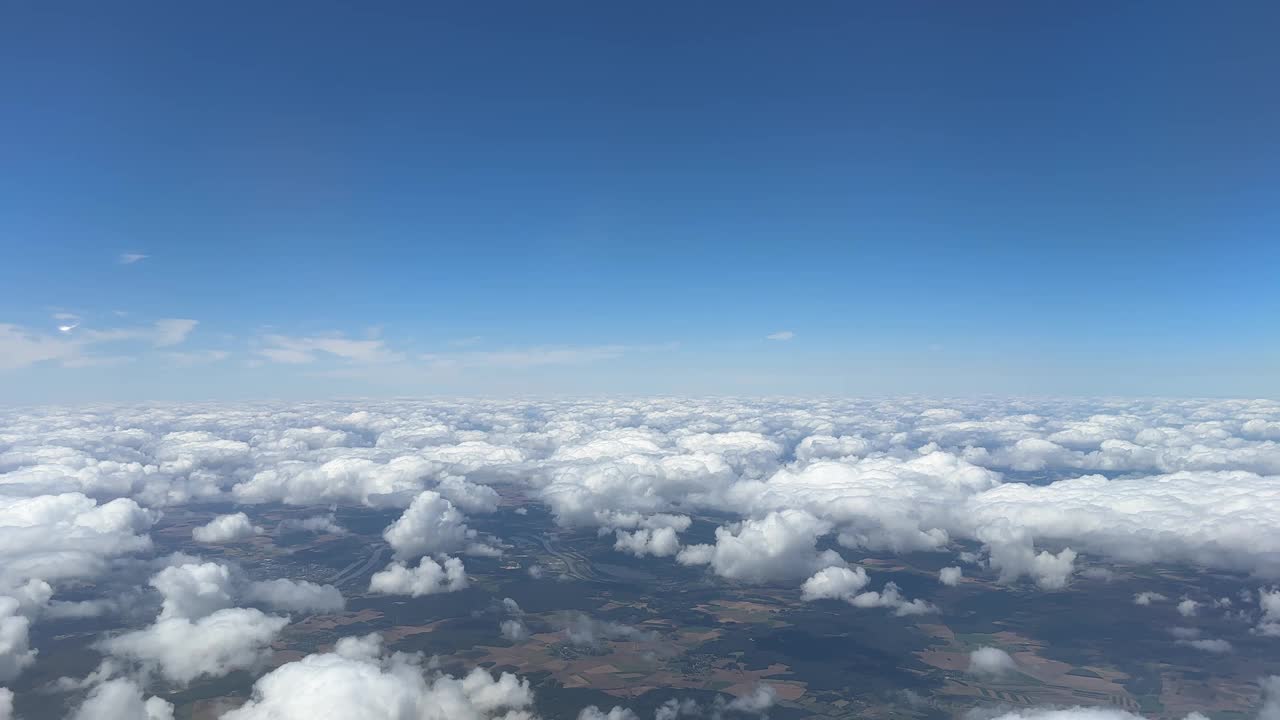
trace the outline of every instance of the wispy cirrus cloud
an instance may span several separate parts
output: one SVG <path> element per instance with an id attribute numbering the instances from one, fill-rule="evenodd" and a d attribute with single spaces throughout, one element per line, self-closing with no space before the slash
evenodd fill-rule
<path id="1" fill-rule="evenodd" d="M 199 323 L 195 319 L 165 318 L 146 326 L 103 328 L 85 327 L 80 317 L 69 313 L 58 313 L 54 317 L 59 323 L 56 333 L 44 332 L 13 324 L 0 324 L 0 370 L 17 369 L 40 363 L 51 362 L 66 367 L 86 367 L 129 362 L 136 358 L 130 355 L 93 353 L 93 349 L 99 346 L 127 343 L 147 343 L 154 347 L 170 347 L 182 344 Z"/>
<path id="2" fill-rule="evenodd" d="M 765 339 L 773 341 L 789 341 L 795 338 L 795 332 L 788 330 L 783 330 L 766 335 Z"/>
<path id="3" fill-rule="evenodd" d="M 397 362 L 404 359 L 403 355 L 390 349 L 382 339 L 350 339 L 339 334 L 301 337 L 273 334 L 263 336 L 262 341 L 265 346 L 258 349 L 256 354 L 272 362 L 286 364 L 311 364 L 325 355 L 360 364 L 383 364 Z"/>
<path id="4" fill-rule="evenodd" d="M 129 265 L 134 264 L 142 260 L 146 259 L 151 256 L 146 254 L 134 252 L 127 252 L 119 254 L 118 258 L 118 264 Z"/>
<path id="5" fill-rule="evenodd" d="M 577 365 L 617 359 L 629 353 L 646 348 L 617 344 L 610 345 L 533 347 L 492 351 L 474 351 L 427 354 L 420 356 L 421 360 L 434 367 L 449 368 L 468 368 L 477 367 L 500 368 L 526 368 L 559 365 Z"/>

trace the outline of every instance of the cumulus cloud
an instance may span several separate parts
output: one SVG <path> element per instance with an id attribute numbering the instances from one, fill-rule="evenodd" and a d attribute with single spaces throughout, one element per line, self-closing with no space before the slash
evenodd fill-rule
<path id="1" fill-rule="evenodd" d="M 248 516 L 242 512 L 231 514 L 219 515 L 206 524 L 193 529 L 192 534 L 193 539 L 198 542 L 211 544 L 235 542 L 245 540 L 263 532 L 261 527 L 254 526 Z"/>
<path id="2" fill-rule="evenodd" d="M 151 541 L 146 533 L 155 517 L 130 499 L 117 499 L 100 505 L 80 492 L 23 497 L 0 496 L 0 588 L 18 586 L 35 577 L 50 581 L 92 577 L 102 573 L 108 559 L 151 549 Z"/>
<path id="3" fill-rule="evenodd" d="M 777 693 L 772 686 L 762 684 L 753 689 L 750 693 L 736 698 L 727 704 L 727 710 L 751 714 L 762 714 L 768 711 L 776 702 Z"/>
<path id="4" fill-rule="evenodd" d="M 394 562 L 371 577 L 370 592 L 418 596 L 458 591 L 467 588 L 468 582 L 463 563 L 458 558 L 447 558 L 441 564 L 429 557 L 423 557 L 416 567 L 409 567 L 399 562 Z"/>
<path id="5" fill-rule="evenodd" d="M 823 569 L 805 581 L 802 586 L 802 599 L 809 601 L 820 599 L 849 599 L 861 591 L 870 581 L 864 569 L 860 567 L 851 568 L 835 566 Z"/>
<path id="6" fill-rule="evenodd" d="M 352 339 L 337 335 L 299 337 L 271 334 L 261 338 L 262 346 L 257 351 L 258 355 L 269 361 L 286 364 L 310 364 L 325 356 L 349 362 L 363 364 L 385 364 L 405 359 L 402 354 L 390 350 L 382 339 Z"/>
<path id="7" fill-rule="evenodd" d="M 1280 636 L 1280 589 L 1265 589 L 1259 591 L 1258 596 L 1259 606 L 1262 612 L 1261 618 L 1254 631 L 1260 634 L 1270 636 Z"/>
<path id="8" fill-rule="evenodd" d="M 1168 598 L 1162 594 L 1151 591 L 1144 591 L 1134 595 L 1133 602 L 1137 605 L 1144 606 L 1148 606 L 1156 602 L 1166 602 Z"/>
<path id="9" fill-rule="evenodd" d="M 194 620 L 181 617 L 164 618 L 141 630 L 128 632 L 105 640 L 100 645 L 107 652 L 121 659 L 135 662 L 147 673 L 156 672 L 172 683 L 185 685 L 200 677 L 219 677 L 232 671 L 256 667 L 270 656 L 270 645 L 287 622 L 287 618 L 266 615 L 256 609 L 226 608 Z"/>
<path id="10" fill-rule="evenodd" d="M 334 514 L 314 516 L 298 520 L 294 519 L 286 519 L 281 521 L 279 528 L 282 531 L 296 530 L 300 531 L 338 535 L 345 535 L 348 531 L 337 522 Z"/>
<path id="11" fill-rule="evenodd" d="M 679 551 L 681 546 L 675 529 L 671 527 L 664 527 L 655 529 L 644 528 L 630 532 L 617 529 L 614 549 L 640 557 L 651 555 L 657 557 L 667 557 L 676 555 Z"/>
<path id="12" fill-rule="evenodd" d="M 505 620 L 500 623 L 500 633 L 503 638 L 514 643 L 523 641 L 529 637 L 529 631 L 526 625 L 521 620 Z"/>
<path id="13" fill-rule="evenodd" d="M 10 682 L 18 677 L 21 672 L 35 661 L 36 652 L 29 647 L 29 620 L 18 613 L 19 607 L 18 601 L 9 597 L 0 597 L 0 682 Z"/>
<path id="14" fill-rule="evenodd" d="M 870 580 L 862 567 L 851 569 L 842 566 L 826 567 L 806 580 L 801 587 L 803 600 L 838 599 L 860 608 L 871 608 L 880 607 L 892 609 L 898 616 L 917 615 L 937 611 L 931 604 L 919 599 L 909 600 L 902 596 L 901 591 L 895 583 L 887 582 L 881 591 L 862 592 Z"/>
<path id="15" fill-rule="evenodd" d="M 317 717 L 357 717 L 374 720 L 533 720 L 533 694 L 527 682 L 506 672 L 496 678 L 480 668 L 461 678 L 429 671 L 422 666 L 421 657 L 401 653 L 383 654 L 379 635 L 340 639 L 332 652 L 313 654 L 275 669 L 257 681 L 247 704 L 223 715 L 223 720 L 310 720 Z"/>
<path id="16" fill-rule="evenodd" d="M 577 646 L 596 647 L 607 641 L 646 641 L 656 639 L 655 633 L 622 623 L 599 620 L 583 613 L 572 613 L 564 623 L 563 632 L 569 643 Z"/>
<path id="17" fill-rule="evenodd" d="M 92 689 L 84 701 L 71 716 L 71 720 L 173 720 L 174 710 L 172 704 L 158 697 L 145 698 L 141 688 L 130 679 L 117 678 L 108 680 L 97 685 Z"/>
<path id="18" fill-rule="evenodd" d="M 1017 671 L 1017 664 L 1007 652 L 998 648 L 987 646 L 983 646 L 970 653 L 970 659 L 969 672 L 980 676 L 998 677 L 1008 675 Z"/>
<path id="19" fill-rule="evenodd" d="M 401 561 L 429 554 L 456 552 L 464 548 L 476 534 L 465 525 L 465 516 L 455 508 L 451 502 L 435 491 L 425 491 L 417 496 L 398 519 L 384 531 L 383 536 L 395 551 L 395 557 Z"/>
<path id="20" fill-rule="evenodd" d="M 250 584 L 245 595 L 246 600 L 265 604 L 274 609 L 290 612 L 334 613 L 342 611 L 345 607 L 345 601 L 340 591 L 332 585 L 323 585 L 307 581 L 298 581 L 287 579 L 277 579 L 268 581 L 257 581 Z"/>
<path id="21" fill-rule="evenodd" d="M 959 583 L 963 576 L 963 572 L 961 568 L 956 566 L 940 568 L 939 575 L 939 580 L 943 585 L 950 586 L 955 586 Z"/>
<path id="22" fill-rule="evenodd" d="M 578 713 L 577 720 L 639 720 L 639 718 L 633 711 L 619 706 L 615 706 L 609 710 L 605 711 L 593 705 L 585 708 Z"/>
<path id="23" fill-rule="evenodd" d="M 800 510 L 784 510 L 770 513 L 759 520 L 749 520 L 737 525 L 717 528 L 715 545 L 709 546 L 689 546 L 676 557 L 683 564 L 709 564 L 717 574 L 727 578 L 752 582 L 796 580 L 824 566 L 843 565 L 844 561 L 835 551 L 816 551 L 816 541 L 831 530 L 830 524 Z"/>
<path id="24" fill-rule="evenodd" d="M 1197 614 L 1200 603 L 1188 598 L 1179 602 L 1176 607 L 1177 611 L 1184 617 L 1192 617 Z"/>
<path id="25" fill-rule="evenodd" d="M 163 596 L 162 610 L 154 623 L 144 628 L 108 637 L 99 643 L 102 650 L 115 657 L 135 664 L 147 675 L 155 673 L 176 684 L 185 685 L 200 677 L 218 677 L 235 670 L 254 668 L 270 656 L 270 645 L 289 620 L 285 617 L 269 616 L 258 610 L 232 607 L 232 579 L 226 566 L 214 563 L 185 563 L 165 568 L 152 578 L 151 583 Z"/>
<path id="26" fill-rule="evenodd" d="M 0 687 L 0 720 L 13 720 L 13 692 L 6 688 Z"/>

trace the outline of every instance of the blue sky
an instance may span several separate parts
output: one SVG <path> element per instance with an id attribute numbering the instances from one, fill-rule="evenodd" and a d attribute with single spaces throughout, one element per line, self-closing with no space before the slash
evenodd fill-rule
<path id="1" fill-rule="evenodd" d="M 19 402 L 169 398 L 522 393 L 866 394 L 901 393 L 1279 395 L 1280 93 L 1276 3 L 642 3 L 387 3 L 358 7 L 316 3 L 128 3 L 9 4 L 0 24 L 0 400 Z"/>

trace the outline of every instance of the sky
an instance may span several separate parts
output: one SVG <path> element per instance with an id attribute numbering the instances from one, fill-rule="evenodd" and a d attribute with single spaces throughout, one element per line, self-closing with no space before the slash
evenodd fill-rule
<path id="1" fill-rule="evenodd" d="M 1280 10 L 1274 3 L 738 3 L 250 3 L 8 3 L 0 26 L 0 402 L 494 394 L 1011 394 L 1279 396 L 1280 227 L 1280 46 L 1273 41 Z"/>

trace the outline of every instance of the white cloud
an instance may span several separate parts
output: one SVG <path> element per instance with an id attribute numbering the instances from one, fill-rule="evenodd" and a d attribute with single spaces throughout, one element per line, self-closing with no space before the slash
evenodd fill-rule
<path id="1" fill-rule="evenodd" d="M 118 258 L 118 263 L 127 265 L 133 264 L 149 257 L 149 255 L 135 252 L 127 252 L 119 254 Z"/>
<path id="2" fill-rule="evenodd" d="M 255 581 L 248 586 L 245 596 L 246 600 L 265 604 L 274 609 L 289 612 L 316 613 L 330 613 L 342 611 L 345 607 L 345 601 L 340 591 L 332 585 L 323 585 L 307 581 L 297 581 L 283 578 L 266 581 Z"/>
<path id="3" fill-rule="evenodd" d="M 617 359 L 630 352 L 641 349 L 624 345 L 602 345 L 598 346 L 584 346 L 540 347 L 495 351 L 476 351 L 426 354 L 420 357 L 431 367 L 447 369 L 487 368 L 523 369 L 547 366 L 573 366 Z"/>
<path id="4" fill-rule="evenodd" d="M 763 684 L 755 687 L 750 693 L 736 698 L 728 703 L 726 710 L 741 713 L 763 715 L 776 703 L 777 692 L 772 686 Z"/>
<path id="5" fill-rule="evenodd" d="M 1177 604 L 1176 608 L 1180 615 L 1184 617 L 1191 617 L 1197 614 L 1200 603 L 1188 598 L 1189 599 L 1184 599 Z"/>
<path id="6" fill-rule="evenodd" d="M 514 643 L 522 642 L 529 637 L 529 631 L 525 624 L 519 620 L 505 620 L 500 622 L 500 633 L 503 638 Z"/>
<path id="7" fill-rule="evenodd" d="M 727 578 L 755 582 L 797 580 L 824 566 L 844 564 L 839 555 L 831 550 L 817 552 L 816 541 L 831 530 L 830 524 L 800 510 L 785 510 L 771 513 L 758 520 L 749 520 L 735 526 L 716 528 L 716 544 L 709 546 L 689 546 L 676 557 L 683 564 L 709 564 L 717 574 Z"/>
<path id="8" fill-rule="evenodd" d="M 435 491 L 424 491 L 417 496 L 397 520 L 384 531 L 383 536 L 395 551 L 395 557 L 400 560 L 409 560 L 423 555 L 455 552 L 464 548 L 475 537 L 475 532 L 466 527 L 464 515 L 456 510 L 451 502 Z"/>
<path id="9" fill-rule="evenodd" d="M 996 677 L 1008 675 L 1017 671 L 1017 664 L 1007 652 L 998 648 L 987 646 L 982 646 L 970 653 L 970 661 L 969 672 L 978 675 Z"/>
<path id="10" fill-rule="evenodd" d="M 13 692 L 6 688 L 0 687 L 0 720 L 13 720 Z"/>
<path id="11" fill-rule="evenodd" d="M 164 568 L 150 579 L 149 584 L 161 593 L 163 600 L 160 619 L 181 618 L 196 619 L 233 605 L 232 578 L 228 567 L 219 563 L 206 562 L 202 563 L 185 563 Z"/>
<path id="12" fill-rule="evenodd" d="M 93 688 L 84 701 L 71 716 L 70 720 L 173 720 L 174 710 L 172 704 L 158 697 L 144 698 L 142 689 L 130 679 L 118 678 L 104 681 Z"/>
<path id="13" fill-rule="evenodd" d="M 120 499 L 100 504 L 78 492 L 27 497 L 0 496 L 0 588 L 19 586 L 33 578 L 41 578 L 51 582 L 64 579 L 93 577 L 102 572 L 109 558 L 149 550 L 152 544 L 146 533 L 155 517 L 132 500 Z"/>
<path id="14" fill-rule="evenodd" d="M 795 336 L 794 331 L 784 330 L 772 333 L 766 336 L 766 340 L 777 341 L 787 341 L 792 340 Z"/>
<path id="15" fill-rule="evenodd" d="M 675 529 L 671 527 L 663 527 L 655 529 L 644 528 L 630 532 L 619 529 L 616 534 L 615 550 L 626 552 L 638 557 L 649 555 L 657 557 L 667 557 L 676 555 L 679 551 L 681 546 Z"/>
<path id="16" fill-rule="evenodd" d="M 577 720 L 639 720 L 639 718 L 634 712 L 629 709 L 618 706 L 615 706 L 609 710 L 605 711 L 593 705 L 585 708 L 578 713 Z"/>
<path id="17" fill-rule="evenodd" d="M 154 344 L 159 347 L 167 347 L 182 344 L 198 324 L 198 321 L 191 319 L 162 319 L 157 321 L 154 326 Z"/>
<path id="18" fill-rule="evenodd" d="M 1233 646 L 1226 640 L 1214 638 L 1206 638 L 1202 639 L 1187 639 L 1177 640 L 1178 644 L 1186 645 L 1196 649 L 1215 654 L 1225 654 L 1233 651 Z"/>
<path id="19" fill-rule="evenodd" d="M 251 698 L 244 706 L 224 714 L 221 720 L 311 720 L 318 717 L 361 718 L 371 720 L 532 720 L 533 694 L 527 682 L 507 673 L 496 678 L 480 668 L 461 678 L 428 671 L 420 664 L 420 658 L 402 653 L 382 655 L 381 639 L 376 636 L 340 639 L 332 652 L 309 655 L 298 661 L 284 664 L 256 681 Z"/>
<path id="20" fill-rule="evenodd" d="M 20 604 L 13 598 L 0 596 L 0 682 L 10 682 L 35 661 L 36 652 L 29 647 L 29 620 L 18 613 Z"/>
<path id="21" fill-rule="evenodd" d="M 849 600 L 867 586 L 869 579 L 864 569 L 860 567 L 852 568 L 833 566 L 819 571 L 805 581 L 801 587 L 803 600 L 808 601 L 819 599 L 834 599 Z"/>
<path id="22" fill-rule="evenodd" d="M 170 682 L 185 685 L 200 677 L 218 677 L 235 670 L 250 669 L 265 661 L 270 654 L 270 646 L 289 618 L 266 615 L 258 610 L 231 607 L 233 580 L 227 567 L 216 563 L 185 563 L 164 568 L 149 583 L 163 595 L 162 609 L 155 622 L 144 628 L 109 637 L 99 643 L 102 650 L 117 658 L 134 663 L 145 674 L 157 673 Z"/>
<path id="23" fill-rule="evenodd" d="M 256 351 L 258 355 L 273 362 L 287 364 L 310 364 L 326 356 L 353 363 L 374 365 L 398 362 L 405 358 L 402 354 L 389 349 L 384 340 L 378 338 L 362 339 L 352 339 L 339 335 L 329 335 L 296 337 L 270 333 L 260 338 L 263 346 Z"/>
<path id="24" fill-rule="evenodd" d="M 943 585 L 950 586 L 955 586 L 959 583 L 963 576 L 963 572 L 961 568 L 957 566 L 940 568 L 939 575 L 939 580 Z"/>
<path id="25" fill-rule="evenodd" d="M 399 562 L 394 562 L 371 577 L 369 592 L 418 596 L 458 591 L 466 588 L 468 584 L 463 562 L 456 558 L 447 558 L 441 564 L 428 557 L 423 557 L 416 567 L 409 567 Z"/>
<path id="26" fill-rule="evenodd" d="M 245 513 L 240 512 L 232 514 L 219 515 L 206 524 L 193 529 L 192 536 L 195 541 L 210 544 L 236 542 L 248 539 L 264 531 L 261 527 L 254 526 Z"/>
<path id="27" fill-rule="evenodd" d="M 1133 602 L 1137 605 L 1144 606 L 1148 606 L 1155 602 L 1163 602 L 1167 600 L 1167 597 L 1159 593 L 1151 591 L 1144 591 L 1134 595 Z"/>
<path id="28" fill-rule="evenodd" d="M 114 657 L 135 662 L 146 672 L 157 672 L 170 682 L 185 685 L 200 677 L 219 677 L 235 670 L 250 669 L 264 662 L 270 656 L 270 645 L 289 620 L 284 617 L 269 616 L 255 609 L 226 608 L 195 620 L 181 617 L 162 618 L 144 629 L 128 632 L 103 641 L 100 646 Z"/>

